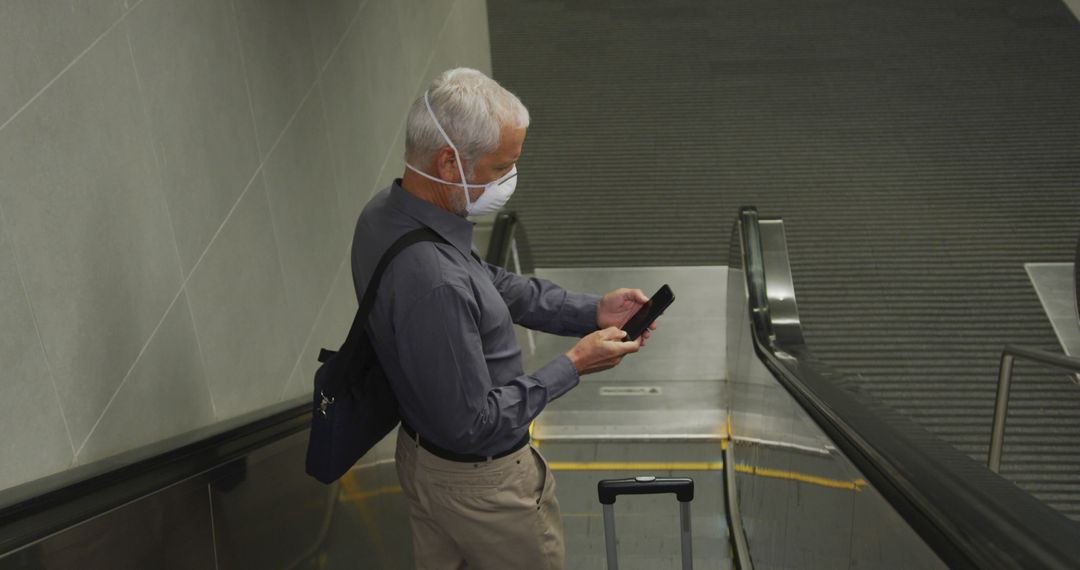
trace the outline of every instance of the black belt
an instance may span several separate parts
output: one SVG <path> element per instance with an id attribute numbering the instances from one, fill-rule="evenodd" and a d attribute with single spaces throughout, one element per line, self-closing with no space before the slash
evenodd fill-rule
<path id="1" fill-rule="evenodd" d="M 530 436 L 526 433 L 519 442 L 514 445 L 508 450 L 489 456 L 484 456 L 456 453 L 439 447 L 424 438 L 417 438 L 416 431 L 403 421 L 401 423 L 402 429 L 422 447 L 429 452 L 436 456 L 450 461 L 470 463 L 477 463 L 484 462 L 490 459 L 498 459 L 511 454 L 519 450 L 530 443 Z"/>

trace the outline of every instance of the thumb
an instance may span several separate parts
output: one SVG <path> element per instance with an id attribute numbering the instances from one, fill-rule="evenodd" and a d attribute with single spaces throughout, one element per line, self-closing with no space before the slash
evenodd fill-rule
<path id="1" fill-rule="evenodd" d="M 627 336 L 627 332 L 614 326 L 610 326 L 600 331 L 602 340 L 620 340 Z"/>
<path id="2" fill-rule="evenodd" d="M 645 303 L 649 301 L 649 298 L 645 295 L 643 291 L 639 289 L 635 289 L 632 291 L 635 300 L 641 303 Z"/>
<path id="3" fill-rule="evenodd" d="M 632 342 L 621 342 L 617 344 L 617 350 L 621 356 L 625 356 L 627 354 L 635 353 L 640 350 L 643 339 L 639 337 L 638 339 Z"/>

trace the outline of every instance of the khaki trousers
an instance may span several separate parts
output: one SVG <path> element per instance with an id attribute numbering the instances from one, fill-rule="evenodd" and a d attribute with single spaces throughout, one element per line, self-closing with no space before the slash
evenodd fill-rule
<path id="1" fill-rule="evenodd" d="M 420 570 L 507 570 L 560 570 L 564 568 L 565 548 L 559 508 L 555 495 L 555 481 L 542 455 L 531 444 L 503 458 L 480 463 L 453 462 L 437 457 L 421 447 L 403 430 L 399 429 L 396 453 L 396 467 L 403 492 L 409 498 L 415 566 Z"/>

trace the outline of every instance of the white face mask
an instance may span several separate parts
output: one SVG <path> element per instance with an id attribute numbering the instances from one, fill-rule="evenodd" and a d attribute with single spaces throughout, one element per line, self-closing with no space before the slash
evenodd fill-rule
<path id="1" fill-rule="evenodd" d="M 454 152 L 457 158 L 456 162 L 461 176 L 461 183 L 454 183 L 440 179 L 427 174 L 410 164 L 406 163 L 407 168 L 428 179 L 444 184 L 461 186 L 464 192 L 467 216 L 480 216 L 492 213 L 503 207 L 510 198 L 516 189 L 517 175 L 516 165 L 505 175 L 494 181 L 484 184 L 468 184 L 466 180 L 460 153 L 441 126 L 430 105 L 426 91 L 424 98 L 428 111 L 443 138 Z M 483 192 L 474 203 L 470 198 L 469 188 L 484 188 Z"/>

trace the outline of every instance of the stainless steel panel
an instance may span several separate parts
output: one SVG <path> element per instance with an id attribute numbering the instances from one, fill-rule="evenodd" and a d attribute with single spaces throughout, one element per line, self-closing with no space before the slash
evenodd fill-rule
<path id="1" fill-rule="evenodd" d="M 738 447 L 738 499 L 755 568 L 945 568 L 943 564 L 834 445 L 757 358 L 750 335 L 746 287 L 742 270 L 730 269 L 728 276 L 728 401 L 731 411 L 731 434 Z M 787 264 L 766 265 L 770 306 L 777 335 L 798 335 L 798 314 Z M 784 246 L 782 222 L 762 223 L 762 241 L 774 248 Z"/>
<path id="2" fill-rule="evenodd" d="M 823 452 L 832 447 L 831 442 L 787 392 L 774 381 L 773 385 L 753 383 L 733 382 L 729 384 L 732 433 L 734 437 L 773 442 L 781 446 L 788 445 L 812 448 Z"/>
<path id="3" fill-rule="evenodd" d="M 308 432 L 302 432 L 254 452 L 242 461 L 235 462 L 219 470 L 210 485 L 214 533 L 216 538 L 219 569 L 288 568 L 310 555 L 320 544 L 330 516 L 336 488 L 319 483 L 304 472 L 304 458 Z"/>
<path id="4" fill-rule="evenodd" d="M 180 484 L 92 519 L 0 559 L 0 570 L 63 569 L 174 569 L 215 568 L 215 562 L 207 479 L 199 477 Z"/>
<path id="5" fill-rule="evenodd" d="M 600 393 L 606 388 L 630 387 L 634 384 L 625 381 L 593 380 L 587 375 L 578 387 L 550 405 L 539 417 L 534 427 L 534 437 L 542 440 L 564 437 L 633 437 L 642 438 L 661 435 L 672 436 L 718 436 L 725 434 L 726 410 L 720 405 L 724 400 L 725 386 L 719 382 L 658 381 L 648 385 L 663 391 L 658 395 L 606 396 Z M 630 363 L 624 360 L 623 365 Z"/>
<path id="6" fill-rule="evenodd" d="M 725 433 L 726 412 L 721 403 L 725 400 L 723 380 L 726 374 L 724 345 L 727 277 L 725 267 L 652 267 L 648 268 L 563 269 L 537 269 L 537 275 L 574 290 L 602 293 L 621 287 L 641 288 L 649 296 L 663 284 L 668 283 L 675 293 L 676 301 L 658 321 L 659 328 L 641 351 L 628 357 L 614 369 L 584 377 L 578 387 L 549 405 L 537 420 L 534 433 L 540 439 L 555 437 L 635 437 L 662 436 L 715 437 Z M 535 369 L 568 350 L 578 339 L 534 334 L 535 351 L 531 351 L 523 334 L 526 370 Z M 602 390 L 635 386 L 657 387 L 660 393 L 635 396 L 602 395 Z"/>
<path id="7" fill-rule="evenodd" d="M 823 568 L 927 569 L 946 567 L 877 492 L 867 484 L 848 461 L 837 453 L 821 456 L 770 447 L 739 444 L 738 485 L 739 500 L 755 567 L 778 567 L 808 569 Z"/>
<path id="8" fill-rule="evenodd" d="M 695 497 L 692 510 L 693 552 L 695 568 L 731 568 L 724 508 L 724 492 L 721 468 L 722 451 L 719 443 L 545 443 L 539 446 L 555 473 L 566 541 L 566 566 L 568 570 L 598 570 L 605 567 L 605 546 L 602 510 L 596 494 L 596 484 L 601 479 L 643 475 L 689 477 L 695 480 Z M 680 514 L 678 504 L 673 495 L 621 496 L 614 507 L 616 522 L 620 569 L 654 570 L 680 567 Z"/>
<path id="9" fill-rule="evenodd" d="M 725 369 L 723 348 L 724 344 L 722 317 L 697 317 L 665 314 L 658 319 L 658 329 L 640 352 L 626 357 L 622 364 L 612 369 L 589 376 L 589 380 L 609 380 L 635 382 L 650 382 L 668 380 L 718 381 L 724 377 Z M 526 370 L 532 370 L 568 351 L 578 339 L 537 334 L 535 338 L 536 352 L 526 359 Z M 676 288 L 677 304 L 682 303 L 684 294 L 680 294 Z M 646 292 L 650 296 L 655 289 Z"/>

